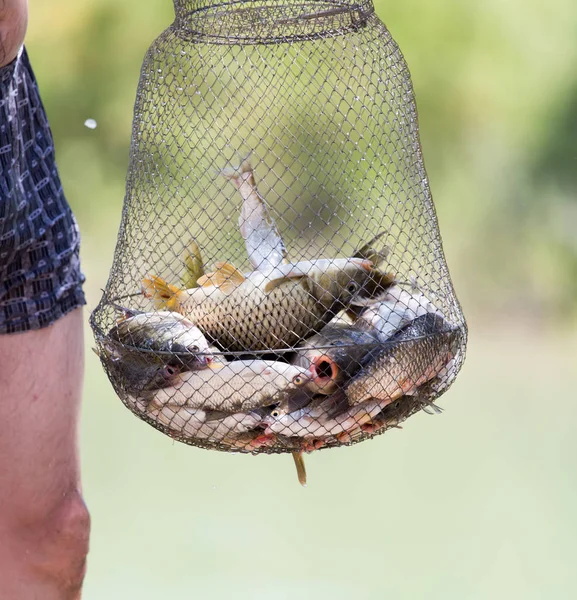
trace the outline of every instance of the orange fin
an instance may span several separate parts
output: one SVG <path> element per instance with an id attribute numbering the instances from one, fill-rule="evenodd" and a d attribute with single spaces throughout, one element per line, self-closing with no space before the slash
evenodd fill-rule
<path id="1" fill-rule="evenodd" d="M 142 292 L 145 297 L 152 299 L 154 305 L 157 310 L 166 310 L 180 312 L 184 291 L 178 287 L 170 284 L 158 276 L 151 275 L 150 277 L 142 280 Z"/>
<path id="2" fill-rule="evenodd" d="M 198 284 L 202 287 L 215 286 L 226 292 L 231 291 L 242 284 L 246 279 L 244 275 L 235 267 L 232 264 L 224 262 L 220 262 L 215 265 L 216 269 L 215 271 L 207 274 L 198 280 Z"/>

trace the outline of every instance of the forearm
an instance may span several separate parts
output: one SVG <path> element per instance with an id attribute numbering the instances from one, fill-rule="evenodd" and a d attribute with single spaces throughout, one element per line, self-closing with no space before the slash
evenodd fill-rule
<path id="1" fill-rule="evenodd" d="M 0 0 L 0 67 L 10 63 L 16 56 L 23 43 L 27 25 L 27 0 Z"/>

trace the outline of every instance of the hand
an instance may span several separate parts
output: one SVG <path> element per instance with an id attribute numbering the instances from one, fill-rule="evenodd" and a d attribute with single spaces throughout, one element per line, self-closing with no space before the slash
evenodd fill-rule
<path id="1" fill-rule="evenodd" d="M 27 0 L 0 0 L 0 67 L 4 66 L 11 62 L 17 55 L 24 41 L 27 25 L 28 9 Z"/>

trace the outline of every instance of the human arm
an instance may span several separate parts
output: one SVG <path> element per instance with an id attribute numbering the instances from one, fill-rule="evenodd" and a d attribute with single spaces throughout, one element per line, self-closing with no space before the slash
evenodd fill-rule
<path id="1" fill-rule="evenodd" d="M 7 65 L 17 56 L 18 52 L 24 41 L 27 26 L 28 14 L 28 0 L 0 0 L 0 67 Z"/>

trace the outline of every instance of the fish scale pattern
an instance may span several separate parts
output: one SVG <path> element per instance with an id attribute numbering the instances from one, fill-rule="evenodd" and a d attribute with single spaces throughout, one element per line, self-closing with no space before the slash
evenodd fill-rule
<path id="1" fill-rule="evenodd" d="M 417 111 L 409 70 L 396 42 L 375 14 L 371 0 L 246 0 L 218 3 L 207 0 L 175 0 L 175 22 L 154 41 L 145 57 L 137 91 L 126 193 L 116 251 L 106 290 L 90 319 L 101 361 L 120 399 L 140 418 L 172 438 L 192 445 L 232 452 L 304 452 L 362 441 L 398 425 L 417 411 L 440 412 L 434 401 L 446 392 L 458 374 L 465 357 L 467 327 L 449 276 L 419 139 Z"/>

